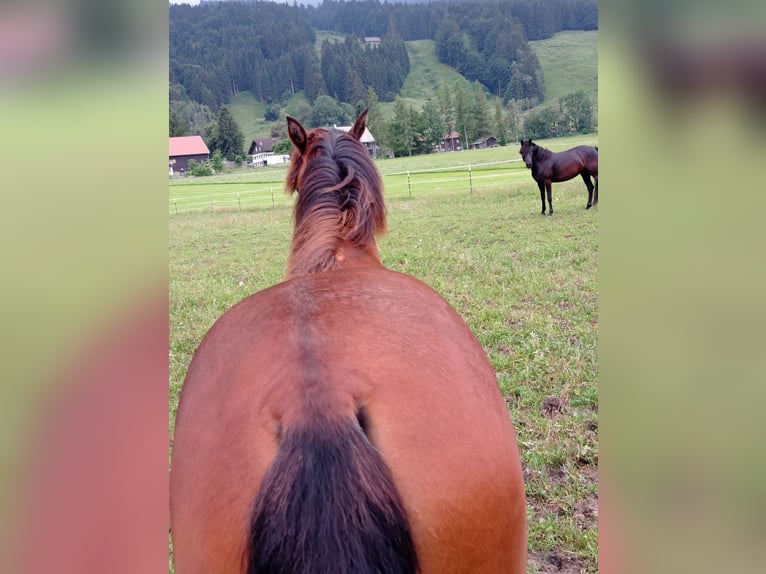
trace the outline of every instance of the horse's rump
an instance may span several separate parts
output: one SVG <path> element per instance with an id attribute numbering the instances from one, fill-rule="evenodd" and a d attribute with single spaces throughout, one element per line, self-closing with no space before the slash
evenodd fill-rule
<path id="1" fill-rule="evenodd" d="M 354 467 L 354 459 L 333 452 L 329 438 L 342 439 L 339 448 L 358 451 L 363 447 L 379 451 L 407 515 L 423 573 L 482 572 L 519 572 L 525 558 L 524 493 L 513 428 L 491 367 L 474 335 L 449 305 L 421 281 L 384 269 L 349 269 L 303 275 L 253 295 L 227 312 L 210 330 L 190 366 L 177 419 L 173 482 L 174 540 L 178 534 L 177 572 L 214 572 L 210 565 L 241 563 L 254 500 L 260 490 L 267 489 L 272 500 L 278 481 L 269 486 L 269 475 L 307 473 L 293 466 L 302 455 L 295 441 L 311 442 L 307 435 L 316 431 L 316 451 L 339 459 L 339 469 Z M 405 528 L 390 520 L 375 536 L 388 549 Z M 365 491 L 365 474 L 360 471 L 346 482 L 332 480 L 334 488 Z M 317 510 L 306 502 L 304 510 L 345 524 L 345 519 L 323 502 Z M 349 421 L 357 426 L 352 437 L 342 427 L 321 425 L 322 420 Z M 372 482 L 376 490 L 393 506 L 392 487 Z M 351 499 L 347 491 L 332 503 L 336 510 Z M 268 527 L 259 522 L 257 532 L 268 534 Z M 188 564 L 203 564 L 201 570 L 185 569 Z M 273 554 L 256 551 L 257 561 Z M 301 484 L 301 480 L 285 478 L 289 484 Z M 352 499 L 357 506 L 370 497 Z M 266 503 L 260 515 L 272 511 Z"/>

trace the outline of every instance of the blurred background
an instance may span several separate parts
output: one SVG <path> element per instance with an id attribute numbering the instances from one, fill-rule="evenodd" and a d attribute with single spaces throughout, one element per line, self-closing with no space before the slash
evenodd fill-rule
<path id="1" fill-rule="evenodd" d="M 167 164 L 167 7 L 151 1 L 27 0 L 0 4 L 0 245 L 2 250 L 0 432 L 0 572 L 160 572 L 167 568 Z M 599 150 L 602 156 L 600 219 L 600 334 L 601 442 L 600 569 L 604 572 L 759 572 L 759 542 L 764 539 L 764 390 L 764 209 L 766 150 L 766 8 L 757 2 L 617 2 L 601 5 L 599 33 Z"/>

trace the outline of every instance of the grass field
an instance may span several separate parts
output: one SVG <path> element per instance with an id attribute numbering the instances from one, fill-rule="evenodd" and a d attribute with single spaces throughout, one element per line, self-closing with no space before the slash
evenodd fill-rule
<path id="1" fill-rule="evenodd" d="M 598 316 L 596 284 L 598 208 L 585 212 L 586 193 L 580 179 L 554 185 L 555 216 L 541 217 L 538 191 L 527 171 L 526 181 L 478 180 L 473 190 L 388 199 L 389 233 L 378 241 L 384 265 L 419 278 L 435 288 L 468 322 L 489 356 L 515 426 L 522 456 L 528 501 L 530 572 L 597 572 L 598 426 L 597 345 Z M 171 351 L 170 355 L 171 429 L 185 371 L 202 336 L 219 316 L 243 297 L 281 281 L 291 235 L 291 209 L 288 204 L 266 209 L 229 209 L 182 213 L 169 218 Z M 380 162 L 383 173 L 424 168 L 417 158 Z M 452 154 L 454 162 L 462 162 L 471 152 Z M 517 156 L 517 146 L 502 148 L 507 156 Z M 237 185 L 235 173 L 231 182 L 210 185 Z"/>
<path id="2" fill-rule="evenodd" d="M 558 33 L 548 39 L 529 42 L 540 62 L 544 77 L 545 87 L 545 98 L 542 105 L 548 105 L 562 96 L 582 89 L 591 97 L 592 101 L 597 102 L 598 90 L 598 31 L 568 31 Z"/>
<path id="3" fill-rule="evenodd" d="M 470 191 L 472 184 L 501 189 L 508 183 L 525 183 L 534 189 L 534 183 L 518 156 L 518 143 L 507 146 L 481 150 L 475 150 L 379 160 L 377 164 L 382 174 L 389 198 L 417 197 L 434 193 Z M 242 209 L 290 205 L 292 201 L 283 191 L 286 165 L 263 168 L 245 168 L 229 171 L 221 175 L 198 178 L 191 177 L 172 179 L 169 186 L 169 211 L 172 215 L 190 210 Z M 555 151 L 582 144 L 596 145 L 598 141 L 596 135 L 580 135 L 548 140 L 539 140 L 540 144 Z M 468 166 L 472 166 L 469 180 Z M 409 185 L 406 172 L 410 172 Z"/>

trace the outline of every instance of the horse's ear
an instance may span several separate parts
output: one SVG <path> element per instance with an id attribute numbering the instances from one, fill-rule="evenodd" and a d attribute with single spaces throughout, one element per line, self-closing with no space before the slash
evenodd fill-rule
<path id="1" fill-rule="evenodd" d="M 299 121 L 287 115 L 288 133 L 290 139 L 301 155 L 305 152 L 307 141 L 307 135 L 304 128 Z"/>
<path id="2" fill-rule="evenodd" d="M 366 126 L 368 111 L 368 109 L 361 112 L 350 131 L 350 132 L 357 140 L 361 140 L 361 138 L 364 133 Z"/>

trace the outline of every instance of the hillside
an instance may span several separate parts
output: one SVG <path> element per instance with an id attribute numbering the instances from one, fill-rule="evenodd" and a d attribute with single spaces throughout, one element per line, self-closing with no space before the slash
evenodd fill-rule
<path id="1" fill-rule="evenodd" d="M 582 89 L 596 102 L 598 93 L 598 31 L 567 31 L 558 33 L 552 37 L 544 40 L 530 41 L 530 45 L 537 56 L 544 74 L 545 90 L 545 98 L 543 105 L 550 104 L 563 95 Z"/>
<path id="2" fill-rule="evenodd" d="M 598 92 L 597 88 L 598 70 L 597 61 L 598 31 L 569 31 L 559 33 L 548 39 L 530 42 L 543 70 L 545 83 L 545 100 L 542 105 L 547 105 L 564 95 L 583 88 L 595 103 Z M 436 54 L 434 42 L 429 39 L 406 42 L 411 68 L 400 94 L 415 110 L 420 110 L 428 97 L 434 97 L 439 86 L 445 83 L 450 86 L 457 82 L 467 85 L 468 81 L 453 68 L 439 62 Z M 272 124 L 262 119 L 266 105 L 259 102 L 248 91 L 242 91 L 234 98 L 229 106 L 235 120 L 242 129 L 247 145 L 252 138 L 269 137 Z M 385 120 L 393 116 L 393 103 L 381 102 L 380 107 Z M 337 34 L 318 32 L 317 38 L 341 39 Z M 490 103 L 494 108 L 495 96 L 489 95 Z M 303 97 L 298 93 L 293 99 Z"/>
<path id="3" fill-rule="evenodd" d="M 470 83 L 453 68 L 438 61 L 434 40 L 415 40 L 406 43 L 411 69 L 399 95 L 419 111 L 428 97 L 434 98 L 439 87 L 445 84 L 451 86 L 456 82 L 468 87 Z M 393 108 L 393 103 L 382 103 L 381 108 L 385 117 L 389 117 Z"/>

